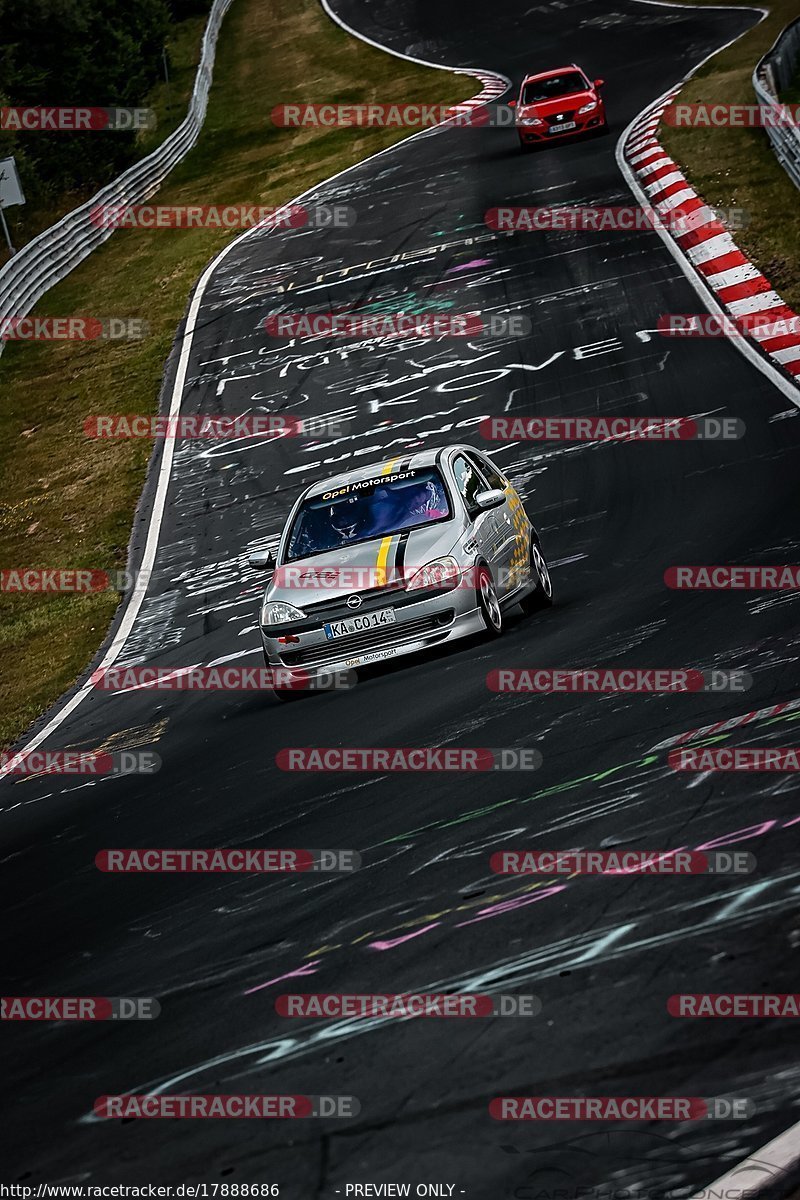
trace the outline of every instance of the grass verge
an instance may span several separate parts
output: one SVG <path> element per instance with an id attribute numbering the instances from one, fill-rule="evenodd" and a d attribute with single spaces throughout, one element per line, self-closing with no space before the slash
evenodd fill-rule
<path id="1" fill-rule="evenodd" d="M 4 478 L 0 508 L 0 567 L 121 569 L 151 447 L 140 440 L 89 442 L 82 433 L 85 417 L 102 412 L 155 412 L 163 368 L 191 289 L 205 264 L 234 234 L 210 230 L 119 231 L 38 305 L 37 315 L 117 316 L 147 320 L 151 334 L 140 342 L 9 343 L 0 361 L 0 461 Z M 384 100 L 453 104 L 475 93 L 478 86 L 474 79 L 420 67 L 380 52 L 345 34 L 325 16 L 316 0 L 236 0 L 222 25 L 207 119 L 197 146 L 170 176 L 156 198 L 162 204 L 281 204 L 332 174 L 407 136 L 410 131 L 391 129 L 289 130 L 272 127 L 269 114 L 276 104 L 314 100 L 360 102 Z M 119 600 L 115 591 L 81 596 L 0 593 L 0 653 L 4 665 L 0 696 L 0 746 L 7 746 L 74 681 L 91 659 L 105 635 Z M 163 112 L 164 88 L 148 101 Z M 171 103 L 178 104 L 174 79 Z"/>
<path id="2" fill-rule="evenodd" d="M 675 128 L 661 124 L 660 141 L 673 159 L 680 164 L 690 182 L 711 207 L 738 207 L 747 211 L 750 223 L 733 235 L 740 248 L 765 275 L 787 303 L 800 312 L 800 207 L 797 190 L 777 161 L 765 130 L 756 128 Z M 728 48 L 713 57 L 690 79 L 676 100 L 681 104 L 756 104 L 751 75 L 759 59 L 770 49 L 785 26 L 798 15 L 796 0 L 773 0 L 767 17 Z M 732 3 L 730 7 L 749 7 L 753 5 Z"/>

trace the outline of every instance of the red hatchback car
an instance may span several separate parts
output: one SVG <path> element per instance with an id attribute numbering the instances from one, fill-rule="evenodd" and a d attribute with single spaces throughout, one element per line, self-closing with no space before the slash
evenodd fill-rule
<path id="1" fill-rule="evenodd" d="M 589 132 L 603 133 L 607 127 L 604 104 L 599 91 L 604 81 L 598 78 L 591 83 L 578 65 L 572 64 L 566 67 L 530 75 L 523 80 L 518 100 L 509 102 L 517 108 L 516 125 L 522 149 Z"/>

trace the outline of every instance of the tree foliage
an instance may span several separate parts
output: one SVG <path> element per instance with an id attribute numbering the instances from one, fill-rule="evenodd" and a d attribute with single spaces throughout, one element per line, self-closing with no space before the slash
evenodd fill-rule
<path id="1" fill-rule="evenodd" d="M 152 86 L 163 77 L 163 51 L 173 20 L 208 10 L 207 0 L 138 0 L 135 4 L 120 5 L 109 0 L 0 0 L 0 106 L 142 106 Z M 80 190 L 109 181 L 136 157 L 134 132 L 0 132 L 0 157 L 15 154 L 26 193 L 32 201 L 47 202 L 65 191 Z"/>

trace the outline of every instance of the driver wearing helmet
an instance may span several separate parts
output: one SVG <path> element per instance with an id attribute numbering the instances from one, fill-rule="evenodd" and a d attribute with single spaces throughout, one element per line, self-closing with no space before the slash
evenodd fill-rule
<path id="1" fill-rule="evenodd" d="M 382 485 L 375 488 L 372 494 L 369 506 L 369 513 L 363 532 L 364 536 L 379 535 L 390 531 L 395 527 L 399 515 L 397 501 L 388 487 Z"/>
<path id="2" fill-rule="evenodd" d="M 332 505 L 330 511 L 330 526 L 340 537 L 343 543 L 359 537 L 368 518 L 368 509 L 362 496 L 352 495 Z"/>
<path id="3" fill-rule="evenodd" d="M 439 485 L 431 481 L 418 486 L 413 492 L 409 507 L 409 515 L 422 518 L 427 521 L 447 516 L 448 510 L 445 498 Z"/>

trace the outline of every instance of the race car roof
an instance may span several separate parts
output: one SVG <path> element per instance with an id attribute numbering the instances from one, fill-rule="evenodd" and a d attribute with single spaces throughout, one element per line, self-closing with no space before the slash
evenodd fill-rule
<path id="1" fill-rule="evenodd" d="M 571 63 L 559 68 L 555 68 L 529 74 L 524 77 L 523 84 L 533 81 L 557 75 L 574 70 L 584 74 L 582 70 L 577 64 Z"/>
<path id="2" fill-rule="evenodd" d="M 312 497 L 357 481 L 386 476 L 401 474 L 410 469 L 428 468 L 435 464 L 442 447 L 423 450 L 412 454 L 402 454 L 347 471 L 315 483 L 308 489 L 307 496 Z"/>

